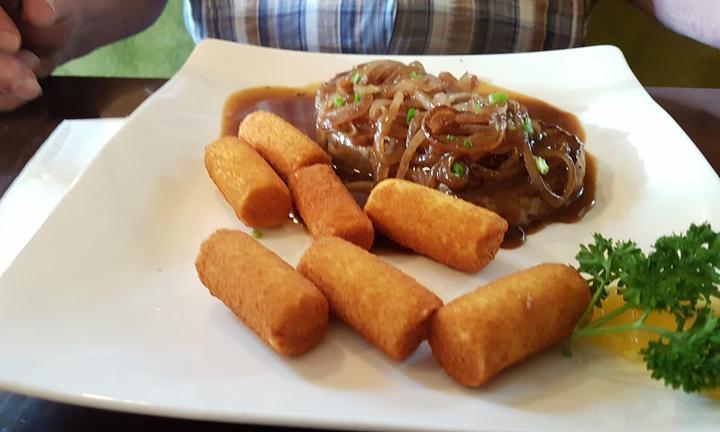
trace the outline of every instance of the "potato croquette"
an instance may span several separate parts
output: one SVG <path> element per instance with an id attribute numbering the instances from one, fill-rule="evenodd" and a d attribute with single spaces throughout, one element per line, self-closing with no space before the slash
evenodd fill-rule
<path id="1" fill-rule="evenodd" d="M 493 212 L 427 187 L 404 180 L 390 179 L 381 182 L 372 190 L 364 209 L 372 221 L 376 229 L 399 244 L 451 267 L 468 272 L 477 272 L 493 260 L 501 244 L 508 225 L 505 220 Z"/>
<path id="2" fill-rule="evenodd" d="M 205 166 L 211 178 L 241 221 L 248 226 L 262 228 L 280 225 L 286 221 L 292 206 L 292 202 L 288 188 L 262 157 L 242 139 L 233 137 L 223 137 L 209 145 L 205 151 Z"/>
<path id="3" fill-rule="evenodd" d="M 316 164 L 330 164 L 330 156 L 317 144 L 295 127 L 280 117 L 268 112 L 256 111 L 245 117 L 239 128 L 239 136 L 248 141 L 276 171 L 284 180 L 288 179 L 292 173 L 305 166 Z"/>
<path id="4" fill-rule="evenodd" d="M 508 276 L 481 287 L 445 305 L 433 317 L 429 341 L 433 354 L 447 374 L 463 385 L 474 387 L 482 385 L 507 367 L 562 342 L 571 334 L 577 322 L 590 302 L 590 290 L 585 280 L 571 267 L 559 264 L 544 264 Z"/>
<path id="5" fill-rule="evenodd" d="M 370 249 L 374 239 L 374 230 L 371 222 L 342 183 L 330 165 L 320 164 L 300 169 L 291 175 L 288 183 L 295 205 L 309 230 L 316 239 L 325 236 L 336 236 L 351 242 L 365 249 Z"/>
<path id="6" fill-rule="evenodd" d="M 412 278 L 363 249 L 345 240 L 335 237 L 324 237 L 314 243 L 305 253 L 298 266 L 298 270 L 321 290 L 328 300 L 332 312 L 391 358 L 400 361 L 408 357 L 427 336 L 429 329 L 429 318 L 442 304 L 441 300 Z"/>
<path id="7" fill-rule="evenodd" d="M 280 354 L 291 356 L 303 354 L 318 344 L 325 335 L 328 318 L 328 303 L 318 288 L 272 252 L 243 232 L 231 230 L 218 230 L 203 243 L 196 261 L 196 268 L 201 282 L 207 287 L 211 294 L 219 299 L 245 324 L 273 349 Z"/>

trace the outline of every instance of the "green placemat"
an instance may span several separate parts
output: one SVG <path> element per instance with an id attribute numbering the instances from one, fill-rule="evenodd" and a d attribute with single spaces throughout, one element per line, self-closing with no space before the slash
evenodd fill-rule
<path id="1" fill-rule="evenodd" d="M 149 29 L 137 35 L 96 50 L 90 54 L 67 63 L 56 71 L 55 75 L 122 77 L 168 78 L 173 75 L 184 62 L 192 50 L 194 45 L 185 28 L 182 16 L 182 0 L 169 0 L 166 8 L 156 23 Z"/>

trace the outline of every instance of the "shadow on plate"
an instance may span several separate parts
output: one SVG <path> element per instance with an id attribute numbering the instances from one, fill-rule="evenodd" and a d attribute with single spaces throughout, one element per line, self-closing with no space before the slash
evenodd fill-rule
<path id="1" fill-rule="evenodd" d="M 374 376 L 377 369 L 373 367 L 373 362 L 367 360 L 375 355 L 376 349 L 343 324 L 331 317 L 326 336 L 322 343 L 306 354 L 296 359 L 282 359 L 286 370 L 316 385 L 330 388 L 351 390 L 356 389 L 366 390 L 382 387 L 382 380 Z"/>
<path id="2" fill-rule="evenodd" d="M 567 413 L 579 410 L 584 410 L 613 396 L 600 392 L 580 396 L 576 393 L 580 388 L 587 389 L 587 381 L 599 378 L 590 374 L 588 366 L 572 358 L 565 357 L 556 349 L 541 354 L 507 369 L 482 387 L 476 388 L 465 387 L 450 378 L 433 358 L 428 347 L 427 352 L 419 354 L 402 366 L 401 370 L 410 378 L 418 382 L 423 386 L 438 391 L 460 393 L 465 397 L 476 398 L 483 401 L 516 408 L 522 410 L 547 413 Z"/>

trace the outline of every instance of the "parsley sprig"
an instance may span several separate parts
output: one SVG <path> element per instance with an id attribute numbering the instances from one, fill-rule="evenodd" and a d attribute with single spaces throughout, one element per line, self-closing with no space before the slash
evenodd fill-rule
<path id="1" fill-rule="evenodd" d="M 675 389 L 681 388 L 688 393 L 712 389 L 720 386 L 720 319 L 710 306 L 711 300 L 720 300 L 720 235 L 707 224 L 691 225 L 685 234 L 665 236 L 657 240 L 651 253 L 646 256 L 633 241 L 613 241 L 595 233 L 593 244 L 581 246 L 576 258 L 579 264 L 578 270 L 588 281 L 592 295 L 592 301 L 580 320 L 570 339 L 641 330 L 658 334 L 658 339 L 650 342 L 640 352 L 652 377 Z M 587 321 L 595 307 L 601 307 L 610 289 L 616 289 L 625 301 L 624 305 L 594 321 Z M 666 312 L 673 315 L 676 326 L 674 330 L 656 327 L 645 323 L 652 312 Z M 630 310 L 640 311 L 638 320 L 628 324 L 614 325 L 610 321 Z"/>

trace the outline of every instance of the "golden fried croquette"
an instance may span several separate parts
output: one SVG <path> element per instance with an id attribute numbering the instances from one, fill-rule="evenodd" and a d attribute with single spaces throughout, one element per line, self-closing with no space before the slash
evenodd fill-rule
<path id="1" fill-rule="evenodd" d="M 559 264 L 543 264 L 497 280 L 449 303 L 436 312 L 432 320 L 429 342 L 434 356 L 443 368 L 453 379 L 466 386 L 480 386 L 507 367 L 562 342 L 570 335 L 590 300 L 590 290 L 585 280 L 571 267 Z"/>
<path id="2" fill-rule="evenodd" d="M 335 237 L 323 237 L 315 242 L 305 253 L 298 266 L 298 270 L 321 290 L 327 298 L 332 312 L 391 358 L 400 361 L 408 357 L 427 336 L 429 329 L 429 318 L 442 304 L 441 300 L 411 277 L 363 249 L 345 240 Z"/>
<path id="3" fill-rule="evenodd" d="M 300 169 L 291 175 L 288 182 L 295 206 L 298 210 L 310 232 L 316 239 L 325 236 L 334 236 L 343 238 L 365 249 L 370 249 L 374 239 L 374 232 L 372 224 L 368 217 L 360 208 L 355 200 L 342 183 L 330 165 L 324 164 L 318 164 Z"/>
<path id="4" fill-rule="evenodd" d="M 205 166 L 211 178 L 241 221 L 248 226 L 264 228 L 280 225 L 287 220 L 292 204 L 289 191 L 284 183 L 262 157 L 242 139 L 234 137 L 222 137 L 205 148 Z"/>
<path id="5" fill-rule="evenodd" d="M 295 127 L 277 115 L 263 111 L 257 111 L 248 115 L 241 123 L 239 129 L 239 136 L 248 141 L 276 171 L 286 181 L 291 174 L 302 167 L 317 164 L 330 164 L 330 156 L 317 144 Z"/>
<path id="6" fill-rule="evenodd" d="M 493 260 L 501 244 L 508 225 L 505 220 L 493 212 L 427 187 L 404 180 L 389 179 L 381 182 L 372 190 L 364 209 L 372 221 L 376 229 L 394 241 L 419 253 L 454 268 L 469 272 L 477 272 Z"/>
<path id="7" fill-rule="evenodd" d="M 328 303 L 318 288 L 272 252 L 243 232 L 231 230 L 218 230 L 203 243 L 196 261 L 196 268 L 201 282 L 207 287 L 211 294 L 219 299 L 245 324 L 265 342 L 278 353 L 290 356 L 300 355 L 317 345 L 324 337 L 328 319 Z"/>

